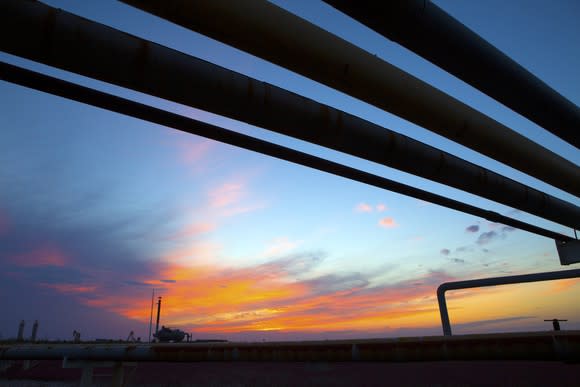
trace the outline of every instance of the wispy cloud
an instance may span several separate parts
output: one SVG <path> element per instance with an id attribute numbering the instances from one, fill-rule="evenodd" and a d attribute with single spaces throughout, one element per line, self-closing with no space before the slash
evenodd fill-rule
<path id="1" fill-rule="evenodd" d="M 264 250 L 263 255 L 267 257 L 276 256 L 286 254 L 299 246 L 302 243 L 299 241 L 293 241 L 286 237 L 282 237 L 272 240 Z"/>
<path id="2" fill-rule="evenodd" d="M 440 254 L 445 256 L 449 256 L 450 252 L 450 250 L 446 248 L 444 248 L 440 250 Z"/>
<path id="3" fill-rule="evenodd" d="M 356 212 L 365 213 L 369 213 L 373 211 L 373 207 L 372 206 L 368 204 L 363 202 L 364 203 L 360 203 L 355 206 L 355 210 Z"/>

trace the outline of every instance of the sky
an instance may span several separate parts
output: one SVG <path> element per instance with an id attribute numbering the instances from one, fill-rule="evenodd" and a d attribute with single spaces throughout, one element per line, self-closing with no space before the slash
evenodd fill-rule
<path id="1" fill-rule="evenodd" d="M 71 339 L 73 330 L 81 331 L 83 339 L 126 337 L 132 329 L 142 340 L 148 337 L 152 291 L 162 298 L 161 324 L 192 332 L 193 339 L 287 340 L 439 335 L 441 329 L 435 293 L 438 284 L 448 281 L 575 268 L 560 266 L 553 240 L 425 202 L 234 147 L 0 81 L 0 305 L 0 338 L 15 337 L 20 320 L 25 320 L 27 336 L 35 319 L 39 321 L 39 338 Z M 579 199 L 383 111 L 279 67 L 115 1 L 46 0 L 48 4 L 184 52 L 235 71 L 303 95 L 434 146 L 577 205 Z M 469 2 L 447 0 L 434 2 L 525 67 L 578 106 L 580 102 L 580 3 L 571 0 L 547 1 L 534 0 Z M 563 318 L 563 329 L 580 329 L 580 280 L 559 281 L 448 292 L 448 303 L 454 334 L 552 329 L 543 319 Z M 320 1 L 279 1 L 274 3 L 355 44 L 440 89 L 579 165 L 579 151 L 531 122 L 407 50 L 373 32 Z M 573 236 L 573 230 L 452 188 L 243 123 L 0 53 L 1 60 L 300 150 Z"/>

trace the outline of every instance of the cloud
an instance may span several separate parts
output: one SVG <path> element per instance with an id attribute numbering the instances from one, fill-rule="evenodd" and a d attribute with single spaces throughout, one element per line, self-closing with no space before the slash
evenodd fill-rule
<path id="1" fill-rule="evenodd" d="M 479 226 L 477 225 L 470 225 L 464 230 L 467 232 L 474 233 L 479 231 Z"/>
<path id="2" fill-rule="evenodd" d="M 298 247 L 302 243 L 299 241 L 292 241 L 286 237 L 281 237 L 275 239 L 270 242 L 268 246 L 264 249 L 263 255 L 267 257 L 280 255 L 285 254 Z"/>
<path id="3" fill-rule="evenodd" d="M 461 264 L 465 263 L 465 260 L 464 259 L 456 258 L 452 258 L 452 260 L 451 258 L 452 262 L 456 263 Z"/>
<path id="4" fill-rule="evenodd" d="M 239 183 L 229 182 L 230 183 L 225 183 L 218 187 L 214 189 L 208 193 L 209 205 L 214 208 L 222 208 L 230 206 L 237 203 L 245 193 L 245 189 L 243 184 Z"/>
<path id="5" fill-rule="evenodd" d="M 380 203 L 376 205 L 376 209 L 378 212 L 382 212 L 387 210 L 387 206 L 385 204 L 381 203 Z"/>
<path id="6" fill-rule="evenodd" d="M 177 281 L 172 279 L 162 279 L 158 281 L 161 281 L 159 282 L 166 283 L 177 283 Z"/>
<path id="7" fill-rule="evenodd" d="M 477 244 L 481 245 L 485 245 L 493 241 L 499 237 L 499 233 L 496 233 L 498 232 L 491 230 L 493 231 L 485 232 L 481 234 L 480 234 L 476 242 Z"/>
<path id="8" fill-rule="evenodd" d="M 379 226 L 386 228 L 392 228 L 397 227 L 397 225 L 394 219 L 390 217 L 387 217 L 380 219 L 379 222 L 378 221 Z"/>
<path id="9" fill-rule="evenodd" d="M 449 256 L 450 252 L 450 250 L 446 248 L 444 248 L 440 250 L 440 254 L 445 256 Z"/>
<path id="10" fill-rule="evenodd" d="M 26 252 L 12 255 L 8 255 L 8 260 L 18 266 L 28 267 L 37 266 L 57 266 L 61 267 L 65 265 L 67 261 L 65 254 L 56 246 L 48 244 L 43 245 Z"/>
<path id="11" fill-rule="evenodd" d="M 500 227 L 496 222 L 492 227 L 491 231 L 481 233 L 476 241 L 477 245 L 485 245 L 490 243 L 498 239 L 505 239 L 509 233 L 516 231 L 516 229 L 512 227 L 508 226 L 504 226 L 499 229 L 499 231 L 495 231 Z"/>
<path id="12" fill-rule="evenodd" d="M 355 206 L 355 211 L 358 212 L 364 213 L 368 213 L 373 211 L 373 207 L 370 205 L 366 203 L 360 203 Z"/>

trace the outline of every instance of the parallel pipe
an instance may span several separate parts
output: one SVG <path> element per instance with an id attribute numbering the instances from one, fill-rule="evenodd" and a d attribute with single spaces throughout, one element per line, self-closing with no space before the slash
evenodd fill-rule
<path id="1" fill-rule="evenodd" d="M 576 278 L 580 278 L 580 269 L 571 269 L 573 270 L 557 271 L 518 275 L 467 280 L 463 281 L 447 282 L 440 285 L 437 290 L 437 295 L 444 336 L 452 336 L 451 328 L 446 301 L 445 293 L 450 290 L 458 290 L 472 288 L 484 287 L 511 284 L 515 284 L 535 282 Z"/>
<path id="2" fill-rule="evenodd" d="M 122 114 L 232 145 L 335 175 L 432 203 L 526 231 L 562 242 L 573 241 L 570 237 L 493 212 L 397 182 L 308 154 L 199 121 L 126 99 L 8 64 L 0 62 L 0 79 L 48 93 Z M 151 320 L 153 315 L 154 293 L 151 300 Z"/>
<path id="3" fill-rule="evenodd" d="M 295 94 L 159 45 L 37 2 L 17 0 L 5 0 L 0 3 L 0 48 L 6 52 L 108 82 L 209 111 L 343 152 L 430 179 L 513 207 L 573 228 L 580 228 L 580 208 L 452 155 L 361 119 Z"/>
<path id="4" fill-rule="evenodd" d="M 428 0 L 377 1 L 371 0 L 323 0 L 327 3 L 389 39 L 396 42 L 449 72 L 576 147 L 580 148 L 580 109 L 537 77 L 457 20 Z"/>
<path id="5" fill-rule="evenodd" d="M 452 97 L 390 64 L 376 56 L 265 0 L 232 1 L 228 0 L 122 0 L 122 1 L 284 67 L 385 110 L 555 186 L 576 196 L 580 196 L 580 169 L 574 164 Z M 573 110 L 574 106 L 558 100 L 567 109 L 554 107 L 556 117 Z M 372 1 L 379 6 L 392 7 L 406 1 Z M 565 130 L 577 136 L 580 126 L 565 123 L 571 127 Z M 531 110 L 544 113 L 550 109 L 541 104 Z M 356 8 L 360 2 L 350 2 Z M 525 95 L 519 100 L 526 101 Z"/>
<path id="6" fill-rule="evenodd" d="M 0 345 L 0 360 L 55 360 L 65 358 L 69 361 L 79 361 L 178 362 L 214 361 L 221 362 L 243 361 L 290 362 L 298 361 L 321 362 L 368 361 L 399 362 L 422 361 L 471 361 L 494 360 L 559 361 L 580 361 L 580 335 L 578 331 L 568 332 L 558 332 L 540 333 L 473 335 L 450 337 L 426 337 L 383 339 L 248 343 L 223 343 L 201 344 L 196 343 L 114 345 L 84 344 Z"/>

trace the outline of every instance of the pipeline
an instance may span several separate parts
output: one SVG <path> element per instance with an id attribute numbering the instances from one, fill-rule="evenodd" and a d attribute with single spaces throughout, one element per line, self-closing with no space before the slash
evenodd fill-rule
<path id="1" fill-rule="evenodd" d="M 370 53 L 265 0 L 232 1 L 228 0 L 121 0 L 124 2 L 185 27 L 267 60 L 380 108 L 546 182 L 576 196 L 580 196 L 580 172 L 578 166 L 452 97 Z M 578 118 L 577 107 L 560 97 L 560 108 L 554 108 L 554 116 L 559 117 L 566 112 L 574 112 Z M 371 1 L 379 7 L 394 7 L 403 1 Z M 577 137 L 580 129 L 577 118 L 574 125 L 570 122 L 566 131 Z M 549 112 L 542 102 L 530 109 L 536 112 Z M 516 100 L 527 101 L 526 88 L 522 97 L 518 96 Z M 360 3 L 349 1 L 352 7 L 357 8 Z M 565 121 L 556 121 L 560 129 Z"/>
<path id="2" fill-rule="evenodd" d="M 580 278 L 580 269 L 573 269 L 561 271 L 546 272 L 527 274 L 477 279 L 442 283 L 437 290 L 437 295 L 444 336 L 451 336 L 451 328 L 446 301 L 445 293 L 450 290 L 458 290 L 472 288 L 484 287 L 511 284 L 515 284 L 535 282 L 576 278 Z"/>
<path id="3" fill-rule="evenodd" d="M 398 169 L 472 193 L 576 229 L 580 228 L 580 207 L 544 193 L 435 148 L 348 114 L 279 88 L 250 78 L 179 52 L 37 2 L 16 0 L 5 0 L 0 3 L 0 48 L 6 52 L 97 79 L 219 114 Z"/>
<path id="4" fill-rule="evenodd" d="M 538 361 L 562 361 L 571 362 L 580 360 L 580 331 L 559 331 L 553 332 L 519 333 L 451 336 L 416 337 L 385 339 L 312 341 L 294 342 L 232 343 L 204 343 L 107 345 L 100 344 L 0 345 L 0 360 L 55 360 L 65 358 L 69 361 L 83 360 L 87 361 L 194 362 L 201 361 L 224 362 L 244 361 L 265 362 L 293 362 L 298 361 L 321 362 L 368 361 L 397 362 L 426 361 L 481 361 L 485 360 Z"/>
<path id="5" fill-rule="evenodd" d="M 514 227 L 542 236 L 563 242 L 574 241 L 571 237 L 538 227 L 512 218 L 397 182 L 308 154 L 212 125 L 119 97 L 5 63 L 0 62 L 0 79 L 27 87 L 122 114 L 232 145 L 304 166 L 363 183 L 369 185 L 426 201 L 502 224 Z M 152 294 L 150 324 L 153 316 L 154 294 Z"/>
<path id="6" fill-rule="evenodd" d="M 384 1 L 360 0 L 354 2 L 347 0 L 323 0 L 327 3 L 387 38 L 396 42 L 426 59 L 493 98 L 574 146 L 580 149 L 580 109 L 534 75 L 429 0 Z"/>

